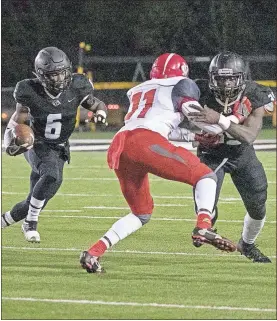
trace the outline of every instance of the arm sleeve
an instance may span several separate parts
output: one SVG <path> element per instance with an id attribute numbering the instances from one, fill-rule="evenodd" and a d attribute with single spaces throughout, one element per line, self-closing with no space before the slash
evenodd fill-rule
<path id="1" fill-rule="evenodd" d="M 191 101 L 198 101 L 200 97 L 200 91 L 198 87 L 194 81 L 188 78 L 183 78 L 185 79 L 180 80 L 174 87 L 172 91 L 172 100 L 174 107 L 175 111 L 181 111 L 181 106 L 184 100 L 186 101 L 190 100 Z"/>
<path id="2" fill-rule="evenodd" d="M 94 87 L 92 82 L 84 75 L 78 74 L 74 74 L 74 80 L 73 78 L 74 87 L 77 89 L 80 103 L 81 105 L 89 96 L 90 98 L 94 96 Z"/>

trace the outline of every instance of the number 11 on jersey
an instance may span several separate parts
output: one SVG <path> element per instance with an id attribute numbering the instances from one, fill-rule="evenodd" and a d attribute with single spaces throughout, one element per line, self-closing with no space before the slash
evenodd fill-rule
<path id="1" fill-rule="evenodd" d="M 145 92 L 141 91 L 136 93 L 131 96 L 131 111 L 127 113 L 124 120 L 129 120 L 137 110 L 141 110 L 142 111 L 138 114 L 137 118 L 144 118 L 149 109 L 152 107 L 154 99 L 156 93 L 156 89 L 152 89 L 150 90 Z"/>

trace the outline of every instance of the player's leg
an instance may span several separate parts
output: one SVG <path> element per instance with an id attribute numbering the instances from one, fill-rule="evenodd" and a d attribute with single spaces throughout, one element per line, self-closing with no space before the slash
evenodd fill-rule
<path id="1" fill-rule="evenodd" d="M 138 230 L 150 220 L 153 209 L 153 200 L 150 194 L 148 176 L 147 171 L 141 166 L 128 160 L 122 155 L 119 168 L 115 171 L 120 183 L 121 190 L 132 212 L 123 217 L 113 224 L 109 230 L 94 244 L 91 247 L 88 251 L 84 251 L 81 255 L 80 262 L 83 268 L 87 270 L 89 273 L 102 272 L 102 267 L 100 266 L 99 259 L 105 252 L 109 248 L 116 244 Z"/>
<path id="2" fill-rule="evenodd" d="M 29 205 L 33 189 L 35 185 L 39 179 L 39 174 L 32 170 L 30 177 L 30 191 L 28 197 L 24 200 L 14 205 L 12 209 L 2 214 L 1 223 L 1 227 L 4 228 L 13 224 L 20 221 L 26 217 L 28 213 Z"/>
<path id="3" fill-rule="evenodd" d="M 211 216 L 212 220 L 212 226 L 214 226 L 218 218 L 218 206 L 217 206 L 221 190 L 225 175 L 225 165 L 228 160 L 227 158 L 221 159 L 223 158 L 214 158 L 216 157 L 209 155 L 211 154 L 202 154 L 202 153 L 198 151 L 197 154 L 201 161 L 214 171 L 217 177 L 217 184 L 216 191 L 215 202 L 212 214 Z"/>
<path id="4" fill-rule="evenodd" d="M 224 180 L 225 172 L 223 166 L 219 167 L 220 166 L 214 166 L 213 168 L 217 169 L 214 172 L 216 173 L 217 179 L 217 184 L 216 191 L 215 202 L 213 210 L 211 216 L 211 224 L 213 228 L 218 218 L 218 209 L 217 204 L 218 202 L 221 189 Z M 200 242 L 193 242 L 193 245 L 197 247 L 199 247 L 204 244 Z M 197 214 L 197 207 L 195 202 L 195 211 Z M 193 189 L 194 193 L 194 199 L 195 197 L 195 188 Z M 214 229 L 215 233 L 217 230 L 218 229 Z"/>
<path id="5" fill-rule="evenodd" d="M 244 162 L 242 167 L 238 168 L 236 172 L 231 175 L 233 181 L 240 194 L 246 208 L 247 212 L 245 216 L 244 221 L 242 236 L 238 244 L 238 250 L 244 255 L 255 262 L 267 263 L 272 261 L 260 251 L 255 244 L 255 242 L 264 225 L 266 216 L 267 183 L 266 175 L 263 166 L 257 158 L 254 151 L 248 153 L 246 162 Z"/>
<path id="6" fill-rule="evenodd" d="M 127 154 L 129 159 L 140 164 L 144 164 L 144 167 L 151 173 L 166 179 L 186 183 L 194 187 L 195 191 L 194 195 L 196 207 L 197 220 L 196 227 L 193 232 L 192 239 L 197 239 L 201 242 L 209 243 L 216 247 L 226 251 L 234 251 L 236 248 L 232 242 L 211 231 L 211 216 L 215 202 L 217 176 L 206 164 L 200 162 L 199 158 L 184 148 L 175 146 L 162 136 L 149 131 L 140 130 L 133 133 L 131 138 L 128 139 L 127 148 Z"/>
<path id="7" fill-rule="evenodd" d="M 39 174 L 39 178 L 33 188 L 31 196 L 29 203 L 28 212 L 22 227 L 26 240 L 32 242 L 40 242 L 40 236 L 37 230 L 38 219 L 41 211 L 45 206 L 48 201 L 55 195 L 62 183 L 63 173 L 64 160 L 59 157 L 59 153 L 53 150 L 49 150 L 47 154 L 39 157 L 36 155 L 35 151 L 30 150 L 28 156 L 28 160 L 33 167 L 34 165 Z"/>

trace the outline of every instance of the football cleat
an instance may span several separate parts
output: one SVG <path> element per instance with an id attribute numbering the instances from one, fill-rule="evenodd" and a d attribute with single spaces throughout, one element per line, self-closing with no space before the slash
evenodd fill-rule
<path id="1" fill-rule="evenodd" d="M 220 250 L 227 252 L 232 252 L 236 251 L 237 247 L 236 246 L 232 241 L 227 239 L 227 238 L 222 237 L 218 234 L 212 229 L 203 229 L 196 227 L 195 227 L 192 233 L 192 237 L 193 243 L 194 246 L 199 247 L 205 243 L 213 246 Z"/>
<path id="2" fill-rule="evenodd" d="M 99 257 L 94 256 L 90 255 L 87 251 L 83 251 L 80 256 L 80 263 L 83 269 L 87 269 L 85 270 L 89 273 L 103 273 L 104 271 L 99 262 Z"/>
<path id="3" fill-rule="evenodd" d="M 218 213 L 217 206 L 214 211 L 215 211 L 214 214 L 213 218 L 211 219 L 212 227 L 214 226 L 218 218 Z M 204 244 L 202 243 L 196 242 L 198 243 L 194 243 L 192 244 L 196 247 L 200 247 Z M 214 233 L 217 233 L 217 229 L 215 228 L 213 228 Z"/>
<path id="4" fill-rule="evenodd" d="M 241 254 L 242 255 L 246 256 L 246 257 L 254 262 L 261 263 L 271 263 L 271 260 L 266 256 L 258 249 L 257 245 L 253 244 L 249 244 L 243 241 L 242 237 L 237 244 L 237 249 Z"/>
<path id="5" fill-rule="evenodd" d="M 40 241 L 40 235 L 37 230 L 37 222 L 35 221 L 24 221 L 24 222 L 21 227 L 23 234 L 24 232 L 25 239 L 29 242 L 35 243 L 39 243 Z"/>

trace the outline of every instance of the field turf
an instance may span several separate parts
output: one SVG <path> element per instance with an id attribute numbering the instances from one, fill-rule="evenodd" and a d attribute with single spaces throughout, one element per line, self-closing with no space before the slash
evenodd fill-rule
<path id="1" fill-rule="evenodd" d="M 191 234 L 195 221 L 191 187 L 180 183 L 167 181 L 151 176 L 151 189 L 156 206 L 152 220 L 136 233 L 119 243 L 103 257 L 102 264 L 107 272 L 102 275 L 87 274 L 79 265 L 79 256 L 81 251 L 87 248 L 102 235 L 120 217 L 129 213 L 128 207 L 120 192 L 119 185 L 113 172 L 107 168 L 105 157 L 106 153 L 73 152 L 71 165 L 65 165 L 64 182 L 58 193 L 49 203 L 40 216 L 39 230 L 41 234 L 41 244 L 30 244 L 25 241 L 18 223 L 2 231 L 2 319 L 196 319 L 276 319 L 276 152 L 259 152 L 258 155 L 265 167 L 269 182 L 267 209 L 267 221 L 257 242 L 264 253 L 271 257 L 273 264 L 255 264 L 237 253 L 223 253 L 207 245 L 197 249 L 191 244 Z M 23 200 L 28 193 L 30 168 L 22 156 L 12 158 L 2 154 L 2 211 L 7 211 L 17 202 Z M 245 209 L 228 175 L 223 186 L 219 207 L 220 215 L 217 227 L 219 232 L 235 241 L 239 241 Z"/>

